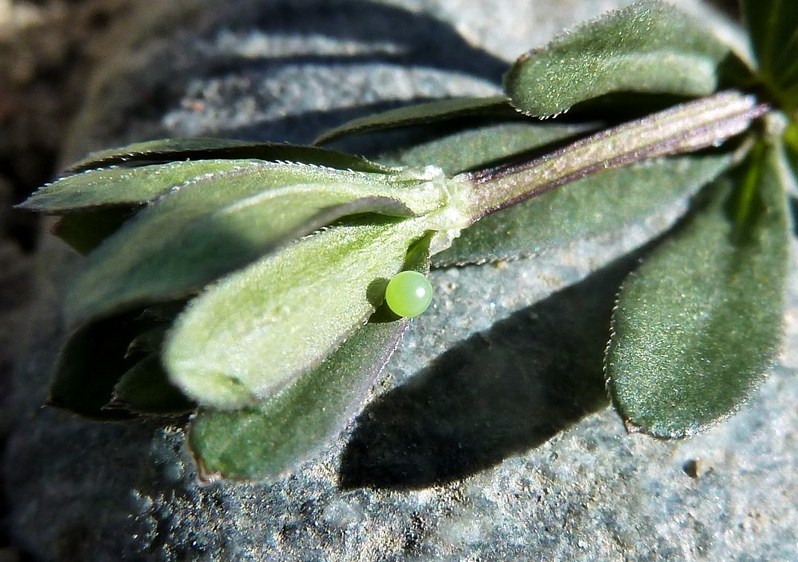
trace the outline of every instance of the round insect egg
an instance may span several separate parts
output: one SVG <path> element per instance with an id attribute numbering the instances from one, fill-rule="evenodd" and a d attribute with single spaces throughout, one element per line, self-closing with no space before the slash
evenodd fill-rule
<path id="1" fill-rule="evenodd" d="M 429 306 L 432 300 L 432 287 L 425 275 L 415 271 L 402 271 L 391 278 L 386 288 L 385 299 L 388 306 L 396 315 L 403 317 L 414 317 L 423 313 Z"/>

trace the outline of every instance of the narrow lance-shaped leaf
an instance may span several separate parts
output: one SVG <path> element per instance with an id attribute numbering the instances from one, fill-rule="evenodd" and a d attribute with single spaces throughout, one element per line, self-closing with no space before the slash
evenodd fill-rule
<path id="1" fill-rule="evenodd" d="M 318 144 L 323 144 L 344 136 L 413 125 L 421 125 L 445 119 L 483 114 L 508 116 L 513 114 L 505 96 L 457 98 L 438 100 L 401 107 L 350 121 L 338 127 L 326 131 L 314 141 Z"/>
<path id="2" fill-rule="evenodd" d="M 175 386 L 170 383 L 167 375 L 161 363 L 160 354 L 157 350 L 144 357 L 122 375 L 113 390 L 113 397 L 106 409 L 116 410 L 154 416 L 182 414 L 191 411 L 196 405 L 184 396 Z"/>
<path id="3" fill-rule="evenodd" d="M 316 367 L 366 320 L 381 302 L 387 280 L 402 268 L 409 245 L 428 230 L 426 217 L 415 219 L 375 219 L 370 223 L 339 225 L 310 236 L 225 278 L 192 302 L 176 322 L 165 348 L 164 360 L 171 379 L 183 392 L 203 405 L 225 408 L 242 407 L 267 398 L 301 375 Z"/>
<path id="4" fill-rule="evenodd" d="M 143 303 L 179 298 L 226 273 L 252 261 L 285 243 L 350 214 L 366 212 L 380 212 L 393 215 L 406 215 L 433 210 L 444 203 L 444 195 L 434 177 L 409 173 L 392 176 L 335 170 L 290 163 L 272 163 L 260 162 L 240 169 L 202 177 L 161 199 L 141 212 L 95 250 L 73 284 L 66 312 L 72 323 Z"/>
<path id="5" fill-rule="evenodd" d="M 42 187 L 19 207 L 54 215 L 58 215 L 110 206 L 132 207 L 145 204 L 172 190 L 176 190 L 211 177 L 218 177 L 228 173 L 234 174 L 259 169 L 260 164 L 256 161 L 238 160 L 203 160 L 172 162 L 159 165 L 134 168 L 112 168 L 86 171 L 61 178 Z"/>
<path id="6" fill-rule="evenodd" d="M 111 168 L 85 171 L 61 178 L 40 188 L 18 208 L 54 215 L 61 215 L 52 232 L 81 253 L 88 253 L 119 229 L 140 207 L 175 189 L 227 173 L 235 174 L 248 167 L 258 166 L 257 162 L 242 160 L 207 160 L 203 161 L 171 162 L 159 165 L 136 168 Z"/>
<path id="7" fill-rule="evenodd" d="M 172 302 L 93 321 L 72 332 L 61 349 L 50 388 L 49 403 L 87 417 L 106 420 L 125 419 L 132 417 L 129 410 L 111 407 L 119 380 L 132 371 L 140 370 L 139 364 L 151 354 L 160 350 L 165 330 L 186 303 Z"/>
<path id="8" fill-rule="evenodd" d="M 489 168 L 514 159 L 518 159 L 532 151 L 540 152 L 549 147 L 557 146 L 568 139 L 581 136 L 598 128 L 598 124 L 562 124 L 554 122 L 541 122 L 529 120 L 517 120 L 470 128 L 403 148 L 390 151 L 380 155 L 376 159 L 381 162 L 391 165 L 416 167 L 431 164 L 442 169 L 445 174 L 452 175 L 472 170 Z"/>
<path id="9" fill-rule="evenodd" d="M 776 149 L 760 146 L 732 182 L 725 178 L 717 183 L 708 206 L 695 214 L 676 237 L 655 250 L 636 273 L 632 274 L 623 286 L 613 318 L 613 334 L 606 354 L 606 372 L 609 390 L 615 406 L 630 428 L 666 438 L 689 436 L 737 409 L 764 375 L 777 352 L 781 337 L 790 240 L 783 165 Z"/>
<path id="10" fill-rule="evenodd" d="M 189 138 L 152 140 L 92 153 L 86 158 L 70 166 L 65 172 L 74 173 L 112 166 L 131 167 L 185 160 L 240 160 L 253 159 L 267 161 L 286 161 L 376 173 L 389 173 L 394 171 L 364 158 L 317 147 L 285 144 L 263 143 L 214 138 L 195 137 Z"/>
<path id="11" fill-rule="evenodd" d="M 217 475 L 227 478 L 260 480 L 273 478 L 295 467 L 325 445 L 329 438 L 341 431 L 360 405 L 396 346 L 409 321 L 405 319 L 391 322 L 370 322 L 362 327 L 317 368 L 302 376 L 282 391 L 251 408 L 230 411 L 201 408 L 191 424 L 188 441 L 204 477 Z M 414 245 L 403 268 L 425 272 L 428 266 L 428 238 Z"/>
<path id="12" fill-rule="evenodd" d="M 558 37 L 546 46 L 523 55 L 511 68 L 505 77 L 505 90 L 515 108 L 529 115 L 546 116 L 558 114 L 581 102 L 614 92 L 668 93 L 693 97 L 709 95 L 719 88 L 722 67 L 735 65 L 737 72 L 742 65 L 727 47 L 702 26 L 672 6 L 656 1 L 643 1 L 606 15 Z"/>
<path id="13" fill-rule="evenodd" d="M 86 417 L 102 419 L 123 419 L 131 417 L 127 411 L 107 411 L 106 407 L 112 398 L 113 389 L 120 377 L 136 363 L 125 355 L 130 343 L 141 331 L 148 329 L 148 325 L 139 321 L 137 312 L 100 320 L 84 326 L 70 334 L 59 355 L 50 389 L 49 403 Z"/>
<path id="14" fill-rule="evenodd" d="M 87 253 L 116 231 L 138 208 L 175 189 L 218 178 L 225 173 L 240 173 L 245 167 L 258 168 L 270 160 L 332 167 L 344 170 L 355 170 L 373 174 L 393 174 L 398 171 L 359 157 L 313 147 L 250 143 L 220 139 L 193 138 L 189 139 L 167 139 L 140 143 L 96 153 L 68 170 L 72 173 L 38 189 L 20 208 L 51 214 L 62 215 L 53 232 L 78 251 Z"/>

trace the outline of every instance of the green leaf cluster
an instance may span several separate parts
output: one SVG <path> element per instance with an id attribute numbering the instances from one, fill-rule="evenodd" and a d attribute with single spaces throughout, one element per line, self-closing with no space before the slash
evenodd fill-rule
<path id="1" fill-rule="evenodd" d="M 645 0 L 588 23 L 519 58 L 505 76 L 505 96 L 444 100 L 398 109 L 347 123 L 320 136 L 319 143 L 401 127 L 421 131 L 369 160 L 323 148 L 205 139 L 151 141 L 91 155 L 32 196 L 23 207 L 62 217 L 54 232 L 88 257 L 71 290 L 65 312 L 73 333 L 62 350 L 51 390 L 51 402 L 91 418 L 118 419 L 194 411 L 188 439 L 203 474 L 245 479 L 271 478 L 293 468 L 344 427 L 396 346 L 408 322 L 393 315 L 383 302 L 387 280 L 400 271 L 514 259 L 629 226 L 680 200 L 693 199 L 689 213 L 621 287 L 604 364 L 611 400 L 629 428 L 668 438 L 689 436 L 737 410 L 760 381 L 778 351 L 789 262 L 790 226 L 788 191 L 798 176 L 798 11 L 790 1 L 742 2 L 757 64 L 752 68 L 700 24 L 664 3 Z"/>
<path id="2" fill-rule="evenodd" d="M 99 153 L 74 166 L 67 175 L 37 191 L 22 207 L 60 216 L 69 223 L 55 230 L 64 240 L 89 255 L 72 284 L 65 314 L 73 333 L 62 350 L 51 389 L 50 402 L 83 415 L 103 419 L 126 419 L 138 415 L 180 414 L 201 408 L 194 418 L 195 427 L 218 427 L 219 420 L 246 419 L 245 427 L 271 427 L 277 411 L 299 412 L 298 395 L 319 404 L 304 417 L 308 442 L 294 444 L 292 451 L 317 448 L 321 436 L 339 430 L 388 358 L 406 324 L 383 309 L 384 287 L 392 276 L 405 269 L 428 270 L 430 247 L 444 248 L 454 234 L 469 223 L 460 182 L 446 178 L 438 168 L 394 168 L 321 148 L 239 143 L 209 139 L 155 141 Z M 198 461 L 210 471 L 218 471 L 210 451 L 198 453 Z M 288 464 L 238 476 L 264 477 L 293 465 L 295 457 Z M 318 386 L 334 380 L 338 390 L 319 393 Z M 264 418 L 260 425 L 250 423 L 254 414 Z"/>

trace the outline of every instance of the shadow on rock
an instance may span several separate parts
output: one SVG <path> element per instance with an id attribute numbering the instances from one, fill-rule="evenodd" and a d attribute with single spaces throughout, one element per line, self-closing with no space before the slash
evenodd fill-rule
<path id="1" fill-rule="evenodd" d="M 331 4 L 327 2 L 283 2 L 272 5 L 260 3 L 252 10 L 258 14 L 254 19 L 229 24 L 234 29 L 246 30 L 254 27 L 266 33 L 291 33 L 307 37 L 325 37 L 352 46 L 350 42 L 361 46 L 362 50 L 344 51 L 294 53 L 247 58 L 232 56 L 205 63 L 199 71 L 206 77 L 223 78 L 230 75 L 267 76 L 287 67 L 303 68 L 338 67 L 343 77 L 358 67 L 381 68 L 437 70 L 443 72 L 470 76 L 500 85 L 509 63 L 472 45 L 448 23 L 426 14 L 367 1 L 358 0 Z M 357 118 L 402 106 L 429 101 L 430 97 L 406 99 L 400 96 L 396 99 L 387 99 L 343 107 L 330 107 L 324 110 L 303 112 L 264 122 L 256 122 L 222 131 L 226 137 L 261 140 L 267 138 L 283 142 L 308 143 L 320 132 Z M 336 140 L 330 146 L 340 150 L 373 156 L 408 141 L 406 133 L 391 132 Z M 261 103 L 267 106 L 271 101 L 267 96 Z"/>
<path id="2" fill-rule="evenodd" d="M 256 28 L 267 33 L 284 35 L 289 33 L 304 37 L 319 37 L 334 38 L 339 44 L 349 44 L 349 50 L 301 54 L 277 55 L 275 62 L 282 64 L 330 64 L 346 62 L 391 62 L 406 67 L 417 66 L 464 73 L 500 84 L 508 63 L 467 41 L 450 23 L 427 14 L 368 0 L 285 0 L 271 3 L 253 0 L 244 4 L 233 4 L 224 14 L 226 28 L 241 32 Z M 256 58 L 247 60 L 238 59 L 237 63 L 260 65 L 265 60 Z"/>
<path id="3" fill-rule="evenodd" d="M 628 256 L 589 276 L 586 280 L 565 289 L 493 326 L 488 332 L 475 335 L 457 345 L 408 382 L 377 399 L 358 417 L 356 429 L 341 458 L 340 485 L 347 489 L 361 487 L 420 488 L 457 480 L 492 466 L 509 457 L 544 443 L 552 436 L 608 404 L 602 369 L 603 355 L 609 331 L 610 315 L 619 285 L 636 260 Z"/>

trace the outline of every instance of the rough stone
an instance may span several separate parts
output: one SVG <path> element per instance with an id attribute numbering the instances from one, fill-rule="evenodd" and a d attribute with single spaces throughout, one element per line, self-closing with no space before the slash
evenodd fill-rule
<path id="1" fill-rule="evenodd" d="M 56 410 L 42 409 L 50 367 L 62 336 L 58 308 L 64 280 L 78 263 L 55 241 L 46 243 L 39 260 L 52 272 L 38 281 L 38 305 L 30 313 L 29 358 L 18 366 L 10 408 L 13 424 L 3 470 L 18 545 L 38 560 L 642 560 L 793 560 L 798 549 L 798 446 L 798 385 L 798 285 L 792 284 L 784 350 L 768 381 L 739 415 L 696 438 L 675 444 L 627 434 L 604 396 L 601 361 L 614 294 L 642 242 L 671 224 L 672 212 L 617 235 L 506 264 L 438 270 L 432 275 L 437 297 L 432 309 L 416 320 L 376 386 L 368 406 L 333 444 L 294 473 L 269 484 L 199 483 L 179 425 L 107 425 L 78 420 Z M 559 28 L 626 2 L 599 1 L 513 1 L 397 0 L 382 2 L 299 1 L 202 3 L 179 32 L 132 43 L 98 75 L 63 153 L 68 161 L 87 151 L 152 136 L 195 134 L 308 142 L 322 129 L 378 108 L 413 99 L 498 92 L 500 73 L 514 55 L 545 40 Z"/>

